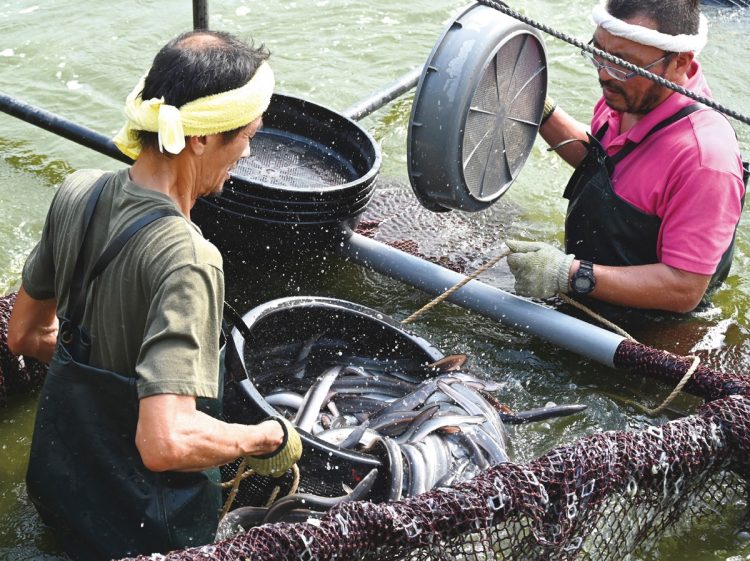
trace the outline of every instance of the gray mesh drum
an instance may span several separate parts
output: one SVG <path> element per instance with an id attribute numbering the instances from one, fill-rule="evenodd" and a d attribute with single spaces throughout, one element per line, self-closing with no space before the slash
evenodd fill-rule
<path id="1" fill-rule="evenodd" d="M 547 86 L 546 54 L 541 37 L 531 28 L 491 8 L 481 5 L 473 5 L 458 16 L 447 28 L 430 55 L 417 88 L 409 124 L 408 155 L 409 177 L 416 196 L 425 207 L 435 211 L 459 210 L 478 211 L 488 207 L 504 194 L 518 175 L 532 148 L 542 115 Z"/>

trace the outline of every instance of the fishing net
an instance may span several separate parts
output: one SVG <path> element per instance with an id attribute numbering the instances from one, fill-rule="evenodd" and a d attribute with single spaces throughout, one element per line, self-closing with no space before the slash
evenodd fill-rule
<path id="1" fill-rule="evenodd" d="M 274 560 L 461 559 L 482 561 L 492 559 L 621 559 L 654 546 L 665 532 L 687 531 L 695 521 L 721 520 L 729 508 L 735 511 L 738 526 L 743 525 L 748 490 L 747 483 L 750 448 L 750 383 L 745 376 L 723 374 L 702 366 L 696 370 L 684 389 L 707 400 L 694 415 L 640 430 L 604 432 L 587 436 L 572 444 L 559 447 L 526 464 L 506 463 L 487 469 L 472 480 L 396 502 L 356 502 L 340 504 L 318 519 L 305 523 L 279 523 L 260 526 L 216 544 L 136 559 L 185 560 Z M 692 361 L 627 340 L 620 344 L 614 358 L 615 366 L 672 384 L 683 378 Z M 2 363 L 3 390 L 23 386 L 12 380 L 33 378 L 18 360 L 9 360 L 7 350 Z M 3 310 L 9 309 L 12 297 L 0 299 Z"/>
<path id="2" fill-rule="evenodd" d="M 411 194 L 397 188 L 395 183 L 376 191 L 356 229 L 357 233 L 460 273 L 466 273 L 475 269 L 480 265 L 472 256 L 485 256 L 493 254 L 503 238 L 507 226 L 518 218 L 518 208 L 503 203 L 501 212 L 487 213 L 442 213 L 438 215 L 419 204 Z M 479 230 L 484 235 L 476 235 Z"/>

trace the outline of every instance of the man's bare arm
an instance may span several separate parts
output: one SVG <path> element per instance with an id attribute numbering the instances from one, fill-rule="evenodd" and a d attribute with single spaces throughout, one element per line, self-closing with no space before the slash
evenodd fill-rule
<path id="1" fill-rule="evenodd" d="M 283 442 L 283 431 L 279 423 L 273 420 L 254 425 L 226 423 L 201 412 L 196 409 L 195 397 L 170 394 L 160 394 L 140 399 L 136 437 L 136 444 L 145 467 L 153 471 L 196 471 L 225 464 L 245 455 L 260 455 L 275 451 Z"/>
<path id="2" fill-rule="evenodd" d="M 56 315 L 56 299 L 37 300 L 28 295 L 22 287 L 18 293 L 9 321 L 8 330 L 8 347 L 13 354 L 28 356 L 49 363 L 52 357 L 56 342 L 58 330 L 58 319 Z"/>
<path id="3" fill-rule="evenodd" d="M 647 265 L 616 267 L 594 265 L 596 285 L 590 296 L 600 300 L 621 306 L 645 309 L 655 309 L 680 313 L 690 312 L 699 304 L 709 284 L 711 276 L 692 273 L 671 267 L 661 262 Z M 578 268 L 579 261 L 575 260 L 571 267 L 571 277 Z"/>
<path id="4" fill-rule="evenodd" d="M 586 147 L 580 142 L 575 141 L 561 144 L 568 140 L 575 139 L 584 141 L 588 140 L 587 132 L 588 128 L 561 109 L 557 107 L 544 124 L 540 127 L 539 132 L 543 139 L 552 147 L 560 146 L 554 150 L 559 155 L 571 166 L 577 167 L 586 155 Z"/>

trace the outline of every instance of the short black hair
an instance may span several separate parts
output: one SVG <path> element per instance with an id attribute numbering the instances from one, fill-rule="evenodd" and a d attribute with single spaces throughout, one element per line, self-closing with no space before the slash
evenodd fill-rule
<path id="1" fill-rule="evenodd" d="M 699 0 L 607 0 L 607 11 L 613 16 L 622 20 L 631 18 L 639 15 L 648 17 L 656 23 L 658 31 L 671 35 L 689 34 L 693 35 L 699 33 L 700 11 Z"/>
<path id="2" fill-rule="evenodd" d="M 145 100 L 163 97 L 165 102 L 178 108 L 194 100 L 241 87 L 251 79 L 262 62 L 269 58 L 270 52 L 262 45 L 257 48 L 228 33 L 219 31 L 196 30 L 183 33 L 168 42 L 157 54 L 146 77 L 141 97 Z M 141 146 L 158 148 L 158 133 L 146 131 L 137 131 Z M 239 132 L 241 128 L 223 133 L 225 140 L 230 140 Z"/>

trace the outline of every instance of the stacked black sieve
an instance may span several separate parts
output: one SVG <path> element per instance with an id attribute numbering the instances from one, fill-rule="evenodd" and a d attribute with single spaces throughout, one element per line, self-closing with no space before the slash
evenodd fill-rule
<path id="1" fill-rule="evenodd" d="M 380 149 L 368 133 L 356 123 L 327 108 L 296 97 L 274 94 L 269 108 L 263 116 L 263 127 L 252 141 L 250 157 L 241 160 L 219 196 L 197 200 L 191 216 L 202 229 L 205 235 L 223 251 L 243 250 L 254 242 L 288 245 L 290 241 L 331 244 L 349 236 L 372 196 L 381 161 Z"/>

